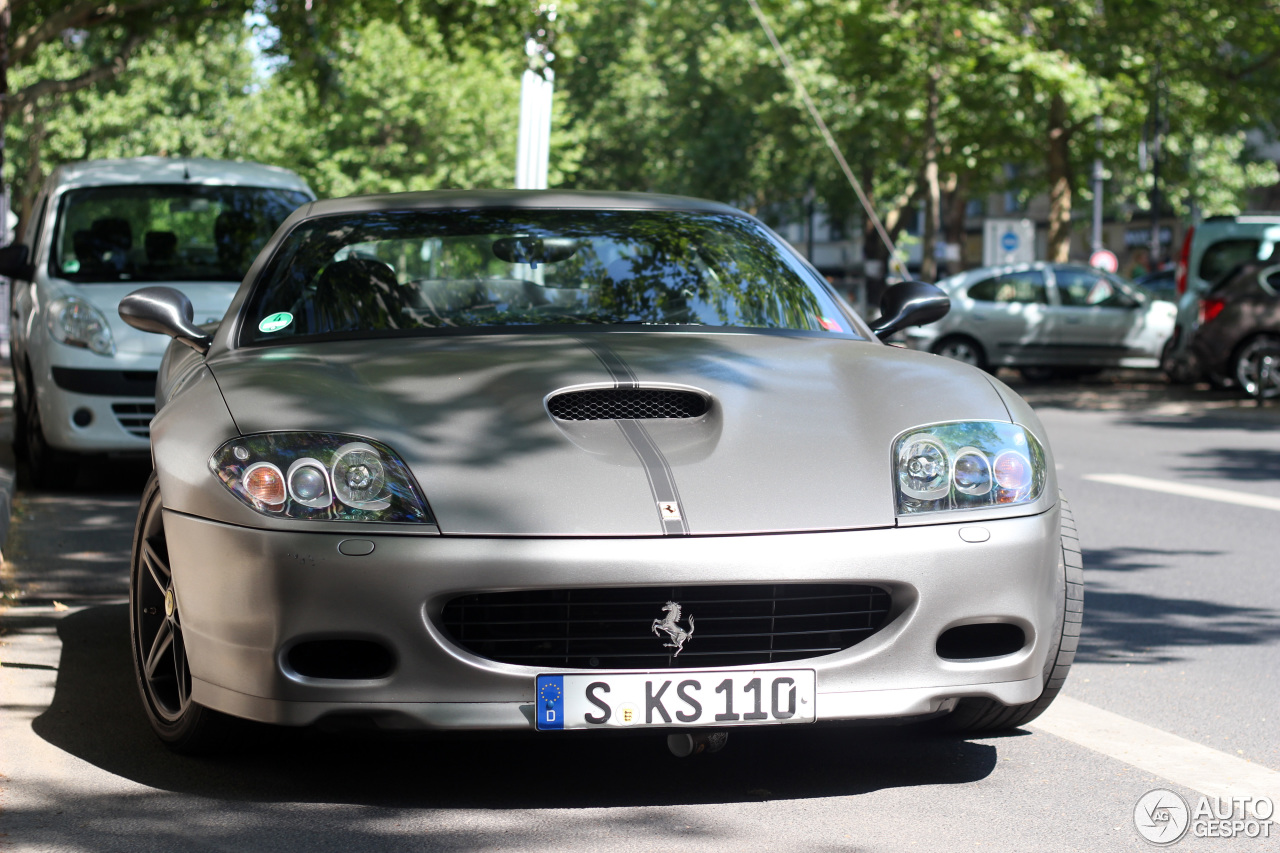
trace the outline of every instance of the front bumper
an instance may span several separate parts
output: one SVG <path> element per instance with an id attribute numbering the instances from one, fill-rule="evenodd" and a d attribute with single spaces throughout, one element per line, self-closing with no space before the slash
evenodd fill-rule
<path id="1" fill-rule="evenodd" d="M 390 535 L 372 527 L 369 536 L 265 531 L 222 524 L 166 511 L 166 535 L 197 703 L 235 715 L 270 723 L 306 725 L 329 715 L 368 714 L 393 725 L 454 729 L 533 729 L 534 676 L 543 669 L 484 660 L 453 644 L 435 622 L 444 603 L 466 593 L 503 590 L 626 586 L 847 581 L 880 585 L 891 591 L 894 606 L 882 630 L 847 651 L 776 666 L 816 670 L 818 721 L 907 717 L 943 711 L 957 697 L 982 696 L 1012 705 L 1033 701 L 1042 691 L 1046 658 L 1060 624 L 1064 588 L 1058 506 L 1041 515 L 987 522 L 821 533 L 630 539 L 544 539 Z M 299 639 L 368 638 L 390 647 L 397 662 L 387 677 L 369 680 L 308 679 L 289 671 L 285 652 Z M 1027 643 L 1011 655 L 967 661 L 944 660 L 935 653 L 938 634 L 959 624 L 1010 621 L 1023 629 Z M 375 546 L 367 556 L 345 556 L 338 544 L 358 537 Z M 970 542 L 972 528 L 984 528 L 987 540 Z"/>
<path id="2" fill-rule="evenodd" d="M 52 446 L 79 453 L 101 453 L 146 454 L 150 452 L 149 425 L 155 413 L 155 365 L 145 362 L 130 370 L 112 370 L 51 367 L 44 384 L 37 391 L 45 437 Z"/>

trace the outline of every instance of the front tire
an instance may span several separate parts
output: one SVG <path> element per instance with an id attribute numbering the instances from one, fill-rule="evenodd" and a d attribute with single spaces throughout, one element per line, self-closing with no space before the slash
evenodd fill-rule
<path id="1" fill-rule="evenodd" d="M 988 370 L 988 361 L 984 350 L 980 343 L 972 338 L 959 335 L 954 335 L 937 342 L 931 349 L 932 353 L 946 357 L 965 363 L 983 370 Z"/>
<path id="2" fill-rule="evenodd" d="M 226 738 L 231 718 L 195 703 L 191 697 L 191 677 L 183 634 L 178 594 L 173 580 L 163 522 L 163 506 L 156 476 L 153 472 L 144 490 L 134 534 L 130 576 L 130 635 L 135 674 L 147 716 L 153 732 L 173 751 L 186 754 L 206 754 L 220 747 Z"/>
<path id="3" fill-rule="evenodd" d="M 39 489 L 65 489 L 74 484 L 77 472 L 72 455 L 49 445 L 44 435 L 42 415 L 34 389 L 30 389 L 26 399 L 25 414 L 22 420 L 22 444 L 29 474 L 32 484 Z"/>
<path id="4" fill-rule="evenodd" d="M 1075 523 L 1067 501 L 1062 498 L 1060 538 L 1064 570 L 1064 586 L 1061 610 L 1044 671 L 1044 689 L 1036 700 L 1021 705 L 1009 706 L 992 699 L 977 697 L 962 698 L 953 712 L 942 720 L 942 727 L 948 731 L 975 734 L 1011 729 L 1025 725 L 1042 714 L 1060 693 L 1074 660 L 1079 640 L 1083 611 L 1084 581 L 1082 557 Z"/>
<path id="5" fill-rule="evenodd" d="M 1238 348 L 1232 359 L 1232 375 L 1241 389 L 1250 396 L 1262 399 L 1273 399 L 1280 396 L 1280 374 L 1275 367 L 1268 373 L 1261 372 L 1260 367 L 1262 357 L 1269 356 L 1275 360 L 1280 360 L 1280 337 L 1272 335 L 1257 335 Z"/>

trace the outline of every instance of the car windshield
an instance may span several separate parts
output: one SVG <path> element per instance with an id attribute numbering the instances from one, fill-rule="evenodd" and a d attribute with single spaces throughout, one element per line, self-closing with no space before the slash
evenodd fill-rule
<path id="1" fill-rule="evenodd" d="M 846 318 L 813 274 L 763 227 L 740 215 L 695 212 L 526 210 L 398 211 L 330 216 L 302 223 L 289 234 L 247 303 L 242 342 L 269 342 L 323 334 L 347 337 L 443 333 L 460 330 L 626 324 L 792 330 L 822 334 L 854 334 Z"/>
<path id="2" fill-rule="evenodd" d="M 79 283 L 133 281 L 241 281 L 259 250 L 287 215 L 311 197 L 299 190 L 225 186 L 167 185 L 114 185 L 70 190 L 62 198 L 51 262 L 53 275 Z"/>

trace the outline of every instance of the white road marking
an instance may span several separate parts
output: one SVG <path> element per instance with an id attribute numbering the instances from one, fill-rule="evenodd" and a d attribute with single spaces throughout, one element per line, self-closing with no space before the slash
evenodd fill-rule
<path id="1" fill-rule="evenodd" d="M 1273 803 L 1280 803 L 1280 772 L 1261 766 L 1066 696 L 1060 696 L 1031 726 L 1206 795 L 1221 797 L 1270 797 Z"/>
<path id="2" fill-rule="evenodd" d="M 1116 485 L 1125 486 L 1177 495 L 1212 500 L 1257 508 L 1280 511 L 1280 498 L 1252 494 L 1231 490 L 1208 487 L 1122 474 L 1088 474 L 1083 479 Z"/>

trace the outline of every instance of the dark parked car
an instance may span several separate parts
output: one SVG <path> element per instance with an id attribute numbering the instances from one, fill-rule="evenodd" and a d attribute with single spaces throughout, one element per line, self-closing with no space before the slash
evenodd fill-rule
<path id="1" fill-rule="evenodd" d="M 1272 398 L 1280 395 L 1280 382 L 1273 372 L 1259 368 L 1266 354 L 1280 355 L 1280 251 L 1274 251 L 1266 261 L 1255 261 L 1243 264 L 1221 280 L 1201 301 L 1200 323 L 1191 342 L 1195 356 L 1215 383 L 1224 386 L 1237 386 L 1251 395 Z"/>

